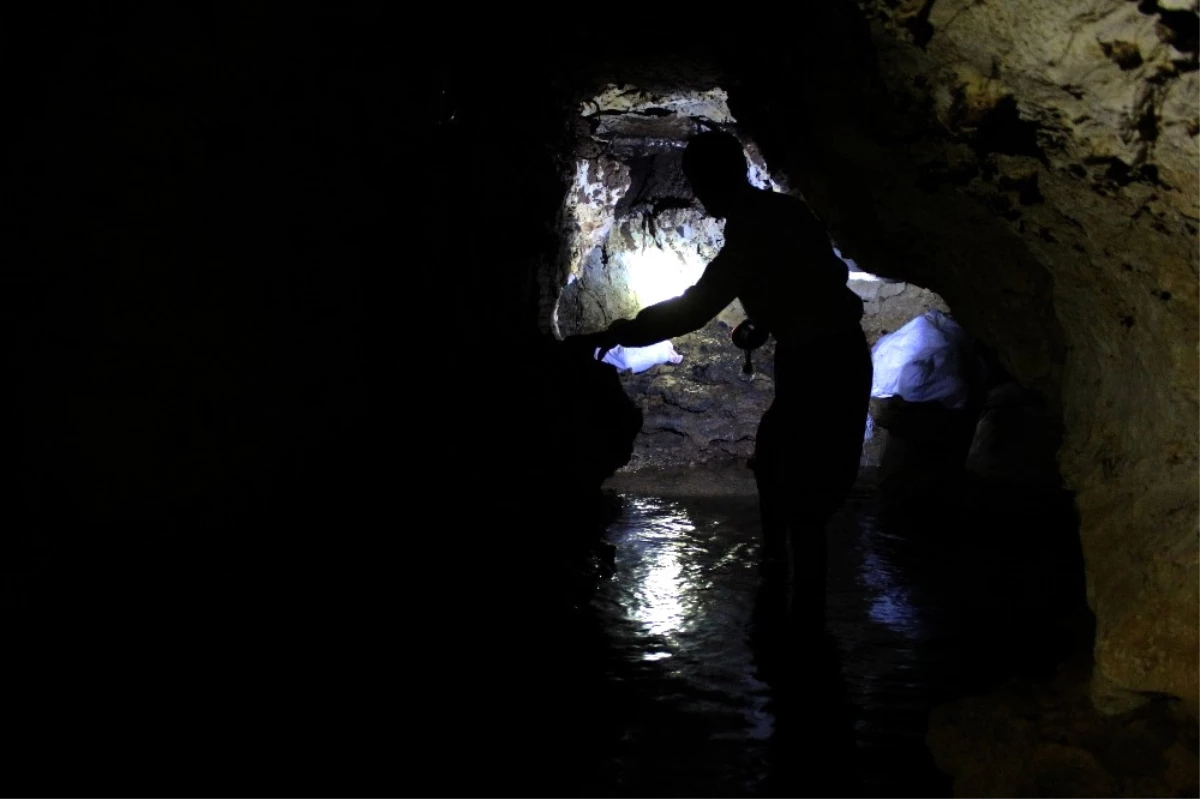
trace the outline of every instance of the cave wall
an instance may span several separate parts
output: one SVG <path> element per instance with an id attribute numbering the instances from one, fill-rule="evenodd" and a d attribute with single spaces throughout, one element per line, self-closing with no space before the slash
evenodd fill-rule
<path id="1" fill-rule="evenodd" d="M 723 245 L 723 222 L 710 218 L 692 204 L 690 193 L 649 181 L 649 186 L 635 190 L 636 200 L 625 201 L 634 187 L 629 164 L 609 159 L 582 162 L 581 175 L 596 174 L 596 183 L 583 183 L 569 198 L 573 206 L 565 211 L 564 231 L 569 259 L 559 276 L 552 322 L 557 335 L 564 336 L 601 330 L 616 319 L 632 317 L 645 306 L 664 298 L 645 293 L 647 289 L 657 290 L 656 285 L 639 283 L 640 276 L 657 272 L 670 280 L 689 285 Z M 678 151 L 654 156 L 640 156 L 645 172 L 674 174 L 680 177 Z M 575 204 L 585 194 L 585 205 Z"/>
<path id="2" fill-rule="evenodd" d="M 946 313 L 951 313 L 949 306 L 935 293 L 918 285 L 897 281 L 871 281 L 850 279 L 848 286 L 863 300 L 864 316 L 861 323 L 869 345 L 873 346 L 883 336 L 895 331 L 916 317 L 930 310 L 939 310 Z"/>
<path id="3" fill-rule="evenodd" d="M 679 365 L 662 364 L 640 374 L 624 373 L 621 379 L 627 393 L 639 403 L 645 422 L 635 443 L 633 455 L 625 471 L 653 468 L 688 467 L 747 459 L 753 452 L 758 423 L 773 399 L 775 342 L 770 341 L 753 353 L 754 374 L 743 375 L 744 354 L 730 342 L 733 326 L 717 318 L 694 332 L 671 341 L 683 359 Z"/>
<path id="4" fill-rule="evenodd" d="M 745 61 L 743 91 L 731 90 L 731 109 L 753 132 L 772 165 L 783 166 L 848 254 L 870 272 L 917 281 L 942 295 L 968 329 L 997 351 L 1012 374 L 1060 409 L 1066 426 L 1059 466 L 1079 505 L 1090 602 L 1098 618 L 1096 657 L 1097 696 L 1111 686 L 1197 699 L 1197 386 L 1196 301 L 1197 161 L 1195 4 L 1111 1 L 1082 4 L 940 2 L 862 2 L 823 9 L 817 27 L 844 32 L 836 49 L 819 43 Z"/>
<path id="5" fill-rule="evenodd" d="M 1098 618 L 1096 651 L 1098 675 L 1121 686 L 1197 699 L 1196 413 L 1196 95 L 1194 12 L 1182 24 L 1193 29 L 1186 53 L 1173 47 L 1159 12 L 1126 3 L 1102 4 L 1083 13 L 1058 8 L 1048 20 L 1029 14 L 1014 31 L 1012 14 L 979 14 L 963 32 L 947 37 L 943 58 L 973 56 L 978 64 L 980 41 L 988 40 L 1005 76 L 1014 71 L 1013 91 L 1027 114 L 1053 133 L 1040 141 L 1050 168 L 1037 170 L 1046 200 L 1035 205 L 1021 233 L 1054 276 L 1056 310 L 1067 341 L 1062 390 L 1066 437 L 1059 459 L 1065 476 L 1077 493 L 1090 599 Z M 1074 229 L 1055 243 L 1051 222 L 1061 219 Z M 949 18 L 939 14 L 931 24 L 945 24 Z M 1131 51 L 1144 53 L 1140 65 Z"/>

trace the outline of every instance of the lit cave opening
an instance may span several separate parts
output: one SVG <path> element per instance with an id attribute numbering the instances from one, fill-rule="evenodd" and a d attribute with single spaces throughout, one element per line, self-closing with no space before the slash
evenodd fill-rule
<path id="1" fill-rule="evenodd" d="M 561 247 L 557 267 L 542 274 L 542 328 L 559 338 L 602 329 L 615 319 L 633 317 L 644 307 L 678 295 L 695 282 L 723 244 L 724 220 L 709 217 L 693 195 L 682 170 L 682 154 L 690 137 L 704 130 L 730 131 L 742 141 L 751 183 L 761 189 L 791 193 L 786 177 L 771 168 L 751 136 L 740 127 L 728 108 L 726 92 L 721 87 L 665 93 L 612 85 L 577 108 L 573 169 L 560 216 Z M 746 316 L 736 300 L 700 330 L 657 346 L 610 354 L 607 361 L 618 368 L 626 393 L 639 405 L 644 421 L 630 460 L 620 471 L 627 475 L 646 469 L 683 468 L 743 462 L 753 451 L 756 428 L 772 399 L 773 340 L 752 353 L 753 372 L 744 373 L 744 353 L 733 345 L 730 333 Z M 870 346 L 929 312 L 953 315 L 944 299 L 927 288 L 865 272 L 831 240 L 835 252 L 847 263 L 848 286 L 864 300 L 863 327 Z M 874 417 L 895 417 L 882 395 L 864 423 L 863 468 L 869 473 L 882 467 L 889 433 Z M 963 413 L 946 415 L 960 427 Z"/>

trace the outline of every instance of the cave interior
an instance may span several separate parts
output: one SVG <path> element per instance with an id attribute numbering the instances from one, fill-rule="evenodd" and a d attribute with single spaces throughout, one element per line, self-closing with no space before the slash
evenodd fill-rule
<path id="1" fill-rule="evenodd" d="M 988 737 L 1029 697 L 937 710 L 928 745 L 959 796 L 1006 789 L 1053 795 L 1196 795 L 1197 629 L 1197 10 L 1188 0 L 1099 0 L 1086 10 L 1007 3 L 843 1 L 743 28 L 662 10 L 624 21 L 454 19 L 437 13 L 419 30 L 385 6 L 249 6 L 224 17 L 149 7 L 64 17 L 34 11 L 21 48 L 37 66 L 12 94 L 21 146 L 9 157 L 19 206 L 8 297 L 10 512 L 4 587 L 18 677 L 19 783 L 64 793 L 223 793 L 239 773 L 245 792 L 525 795 L 585 791 L 590 758 L 612 732 L 590 622 L 578 612 L 596 542 L 616 514 L 612 490 L 700 472 L 742 484 L 758 418 L 771 400 L 772 344 L 757 351 L 751 376 L 729 334 L 744 316 L 736 302 L 702 329 L 672 342 L 681 361 L 599 378 L 563 353 L 561 338 L 595 329 L 687 287 L 721 246 L 721 225 L 694 200 L 678 165 L 687 138 L 702 129 L 730 130 L 744 142 L 754 184 L 802 197 L 825 226 L 862 300 L 871 344 L 927 310 L 949 312 L 988 354 L 995 378 L 961 451 L 981 493 L 957 492 L 894 407 L 874 399 L 862 477 L 913 503 L 1022 502 L 1049 517 L 1078 570 L 1060 576 L 1072 607 L 1072 711 L 1080 726 L 1068 744 L 1043 712 L 1020 748 Z M 1011 532 L 1023 547 L 1044 545 L 1034 528 Z"/>

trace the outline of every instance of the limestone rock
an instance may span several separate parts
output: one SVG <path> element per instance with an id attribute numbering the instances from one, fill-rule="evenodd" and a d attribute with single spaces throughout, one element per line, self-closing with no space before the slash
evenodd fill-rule
<path id="1" fill-rule="evenodd" d="M 727 93 L 722 89 L 673 91 L 666 93 L 658 93 L 630 85 L 610 85 L 585 104 L 580 114 L 585 117 L 604 112 L 621 112 L 644 113 L 651 110 L 667 111 L 684 117 L 699 116 L 721 123 L 733 121 L 727 106 Z"/>
<path id="2" fill-rule="evenodd" d="M 1162 700 L 1109 717 L 1095 712 L 1080 673 L 1074 667 L 1065 669 L 1051 685 L 1012 682 L 990 696 L 966 698 L 933 710 L 927 740 L 939 768 L 954 777 L 954 796 L 1065 796 L 1120 797 L 1195 795 L 1199 786 L 1195 720 L 1175 702 Z"/>
<path id="3" fill-rule="evenodd" d="M 908 322 L 927 311 L 936 309 L 947 313 L 951 310 L 942 298 L 933 292 L 916 285 L 900 282 L 850 280 L 849 286 L 864 300 L 864 315 L 862 325 L 869 344 L 873 346 L 882 336 L 895 331 Z"/>
<path id="4" fill-rule="evenodd" d="M 996 351 L 1017 380 L 1041 393 L 1065 426 L 1058 462 L 1066 482 L 1077 494 L 1090 602 L 1097 616 L 1096 671 L 1105 678 L 1137 691 L 1163 692 L 1198 702 L 1198 624 L 1198 377 L 1197 234 L 1200 224 L 1197 22 L 1195 2 L 996 3 L 859 1 L 858 5 L 877 58 L 868 69 L 848 55 L 823 50 L 822 77 L 792 79 L 785 89 L 816 125 L 764 154 L 775 163 L 789 163 L 789 175 L 864 270 L 926 285 L 941 295 L 968 329 Z M 830 75 L 878 75 L 879 89 L 856 89 Z M 841 121 L 850 116 L 863 122 L 851 130 Z"/>

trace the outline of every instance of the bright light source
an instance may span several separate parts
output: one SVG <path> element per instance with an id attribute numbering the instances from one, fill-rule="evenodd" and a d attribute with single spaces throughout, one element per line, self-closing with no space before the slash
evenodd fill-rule
<path id="1" fill-rule="evenodd" d="M 631 289 L 640 309 L 679 295 L 698 280 L 706 266 L 697 253 L 686 253 L 675 250 L 656 247 L 647 247 L 641 250 L 624 254 Z"/>
<path id="2" fill-rule="evenodd" d="M 849 271 L 849 280 L 865 281 L 872 282 L 880 281 L 881 279 L 877 276 L 868 272 L 856 271 Z"/>
<path id="3" fill-rule="evenodd" d="M 877 282 L 882 279 L 871 273 L 859 270 L 856 263 L 853 259 L 845 257 L 838 246 L 831 241 L 834 254 L 845 263 L 849 269 L 848 280 L 853 281 Z"/>

